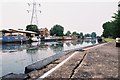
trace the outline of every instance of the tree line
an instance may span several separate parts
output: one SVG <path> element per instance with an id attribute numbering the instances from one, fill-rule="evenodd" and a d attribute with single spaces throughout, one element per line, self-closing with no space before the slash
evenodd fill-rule
<path id="1" fill-rule="evenodd" d="M 102 27 L 103 27 L 104 31 L 103 29 L 103 33 L 102 36 L 106 38 L 110 38 L 108 37 L 113 38 L 115 38 L 120 37 L 120 12 L 119 10 L 116 14 L 115 12 L 113 17 L 112 15 L 113 20 L 109 21 L 104 23 Z"/>
<path id="2" fill-rule="evenodd" d="M 75 31 L 71 33 L 70 31 L 67 31 L 65 35 L 66 36 L 75 35 L 79 38 L 89 37 L 96 38 L 97 36 L 96 32 L 93 32 L 90 34 L 91 33 L 83 34 L 83 32 L 81 32 L 79 33 Z"/>
<path id="3" fill-rule="evenodd" d="M 88 34 L 84 34 L 81 32 L 79 33 L 75 31 L 71 33 L 72 32 L 68 30 L 64 35 L 64 27 L 60 25 L 57 24 L 53 26 L 50 30 L 50 35 L 53 36 L 67 36 L 74 35 L 78 37 L 79 38 L 89 37 L 96 38 L 97 35 L 96 32 L 92 32 L 91 34 L 87 33 Z M 32 31 L 37 33 L 36 36 L 40 35 L 38 34 L 40 33 L 37 25 L 27 25 L 26 28 L 27 31 Z"/>

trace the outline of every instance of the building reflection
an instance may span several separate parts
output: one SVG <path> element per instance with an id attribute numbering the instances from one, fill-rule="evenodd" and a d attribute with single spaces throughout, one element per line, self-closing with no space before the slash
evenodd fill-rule
<path id="1" fill-rule="evenodd" d="M 79 43 L 76 42 L 79 40 L 72 40 L 71 43 L 74 47 L 75 46 Z"/>
<path id="2" fill-rule="evenodd" d="M 9 52 L 12 53 L 10 52 L 22 51 L 26 48 L 25 44 L 17 44 L 13 43 L 15 44 L 11 43 L 13 44 L 7 44 L 1 45 L 2 51 L 3 52 Z"/>

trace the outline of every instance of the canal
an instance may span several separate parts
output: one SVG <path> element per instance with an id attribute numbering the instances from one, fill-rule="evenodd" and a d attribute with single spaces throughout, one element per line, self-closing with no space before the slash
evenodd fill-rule
<path id="1" fill-rule="evenodd" d="M 96 39 L 88 39 L 86 40 L 73 40 L 61 42 L 39 42 L 41 43 L 36 42 L 29 44 L 6 44 L 2 45 L 1 43 L 0 48 L 0 62 L 1 60 L 0 65 L 0 77 L 7 74 L 11 73 L 15 73 L 19 74 L 20 73 L 24 73 L 25 69 L 25 67 L 36 62 L 43 60 L 51 56 L 57 55 L 63 53 L 65 51 L 69 50 L 83 47 L 91 45 L 96 44 L 98 43 Z"/>

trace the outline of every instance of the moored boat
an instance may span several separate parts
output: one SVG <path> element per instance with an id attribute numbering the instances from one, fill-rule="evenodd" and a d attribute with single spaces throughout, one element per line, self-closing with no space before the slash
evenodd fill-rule
<path id="1" fill-rule="evenodd" d="M 3 43 L 12 43 L 17 42 L 22 43 L 28 41 L 28 40 L 29 36 L 28 38 L 27 34 L 31 35 L 34 34 L 35 36 L 36 33 L 31 31 L 27 31 L 19 30 L 10 29 L 8 30 L 1 30 L 0 33 L 0 42 Z"/>

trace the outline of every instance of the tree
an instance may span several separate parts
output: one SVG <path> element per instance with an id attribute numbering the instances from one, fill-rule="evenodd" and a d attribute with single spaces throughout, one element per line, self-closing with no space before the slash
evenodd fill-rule
<path id="1" fill-rule="evenodd" d="M 67 31 L 65 35 L 68 36 L 70 36 L 71 32 L 69 31 Z"/>
<path id="2" fill-rule="evenodd" d="M 103 24 L 103 26 L 102 26 L 104 30 L 103 29 L 103 33 L 102 36 L 106 38 L 110 37 L 115 38 L 120 37 L 120 11 L 118 11 L 118 12 L 113 14 L 115 15 L 111 17 L 115 19 L 113 21 L 109 21 Z"/>
<path id="3" fill-rule="evenodd" d="M 114 30 L 114 34 L 113 38 L 115 38 L 120 37 L 120 11 L 116 12 L 118 13 L 114 13 L 114 16 L 112 18 L 116 19 L 113 21 L 115 24 Z"/>
<path id="4" fill-rule="evenodd" d="M 92 32 L 91 35 L 92 38 L 96 38 L 96 35 L 98 35 L 94 32 Z"/>
<path id="5" fill-rule="evenodd" d="M 77 32 L 75 31 L 71 34 L 73 35 L 77 35 Z"/>
<path id="6" fill-rule="evenodd" d="M 114 35 L 115 29 L 114 30 L 115 26 L 115 25 L 113 21 L 109 22 L 107 22 L 103 24 L 103 28 L 104 30 L 102 36 L 106 38 L 110 37 L 114 37 L 115 33 Z"/>
<path id="7" fill-rule="evenodd" d="M 31 31 L 36 32 L 36 36 L 40 35 L 39 34 L 39 31 L 37 25 L 27 25 L 26 27 L 26 31 Z"/>
<path id="8" fill-rule="evenodd" d="M 50 29 L 50 35 L 53 36 L 54 35 L 59 36 L 63 36 L 64 34 L 63 35 L 64 29 L 61 25 L 56 24 L 58 25 L 54 25 L 53 28 Z"/>
<path id="9" fill-rule="evenodd" d="M 82 37 L 83 39 L 83 33 L 81 31 L 79 35 L 81 39 Z"/>
<path id="10" fill-rule="evenodd" d="M 79 36 L 79 32 L 78 34 L 75 30 L 72 34 L 73 35 Z"/>
<path id="11" fill-rule="evenodd" d="M 88 33 L 84 35 L 84 37 L 88 37 L 92 36 Z"/>

